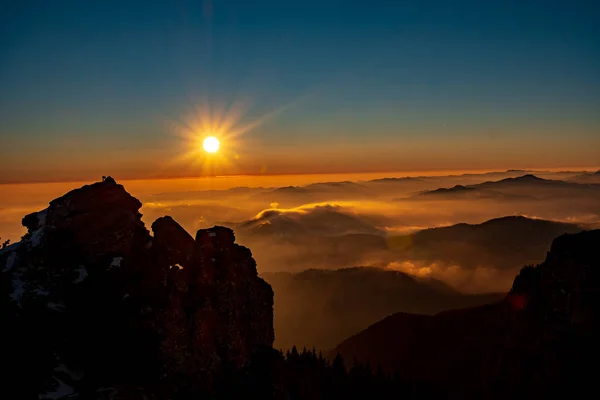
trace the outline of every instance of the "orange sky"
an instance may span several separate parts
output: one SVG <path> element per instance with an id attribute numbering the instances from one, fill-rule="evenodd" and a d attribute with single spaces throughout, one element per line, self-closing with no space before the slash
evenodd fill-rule
<path id="1" fill-rule="evenodd" d="M 185 202 L 187 195 L 196 191 L 213 190 L 218 190 L 241 186 L 258 187 L 279 187 L 293 185 L 304 185 L 316 182 L 357 181 L 389 177 L 416 176 L 441 176 L 488 172 L 488 170 L 445 170 L 441 171 L 427 170 L 417 170 L 398 172 L 353 173 L 339 174 L 307 174 L 285 175 L 265 175 L 261 176 L 239 175 L 193 178 L 138 180 L 126 180 L 115 174 L 118 183 L 123 184 L 128 192 L 145 202 L 157 193 L 172 193 L 179 199 L 178 193 L 181 192 L 181 200 Z M 24 229 L 21 225 L 21 220 L 26 214 L 46 208 L 50 201 L 75 188 L 100 180 L 98 176 L 78 181 L 47 183 L 24 183 L 0 184 L 0 237 L 16 240 L 24 233 Z M 543 168 L 547 171 L 576 170 L 573 166 L 565 168 Z M 597 166 L 587 170 L 597 170 Z M 214 201 L 219 202 L 217 195 Z"/>
<path id="2" fill-rule="evenodd" d="M 257 142 L 250 139 L 223 142 L 219 154 L 209 157 L 190 143 L 169 138 L 156 148 L 146 149 L 141 142 L 139 148 L 106 144 L 67 143 L 58 150 L 48 151 L 42 144 L 32 144 L 28 152 L 5 152 L 0 163 L 0 183 L 80 181 L 96 180 L 103 175 L 110 175 L 120 179 L 147 179 L 177 177 L 197 177 L 209 175 L 263 175 L 359 173 L 398 171 L 504 170 L 509 169 L 560 169 L 595 170 L 600 163 L 600 139 L 573 140 L 554 139 L 550 136 L 544 140 L 536 137 L 506 139 L 498 137 L 474 138 L 393 140 L 358 143 L 346 141 L 339 137 L 288 145 Z"/>

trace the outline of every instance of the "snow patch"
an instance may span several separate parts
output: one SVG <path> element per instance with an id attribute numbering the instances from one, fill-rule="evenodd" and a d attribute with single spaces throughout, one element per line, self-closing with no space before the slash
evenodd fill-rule
<path id="1" fill-rule="evenodd" d="M 41 243 L 41 241 L 43 237 L 44 232 L 44 228 L 40 227 L 31 234 L 31 236 L 30 241 L 33 247 L 38 247 Z"/>
<path id="2" fill-rule="evenodd" d="M 48 211 L 48 208 L 45 209 L 37 213 L 38 225 L 38 227 L 43 227 L 45 224 L 46 219 Z"/>
<path id="3" fill-rule="evenodd" d="M 38 287 L 32 292 L 35 294 L 39 296 L 48 296 L 50 293 L 46 289 L 42 287 Z"/>
<path id="4" fill-rule="evenodd" d="M 36 214 L 38 223 L 38 227 L 31 235 L 30 241 L 33 247 L 36 247 L 40 245 L 44 234 L 44 230 L 46 218 L 47 217 L 48 209 L 46 208 Z"/>
<path id="5" fill-rule="evenodd" d="M 88 274 L 87 270 L 84 265 L 80 265 L 75 271 L 78 272 L 78 277 L 72 282 L 75 284 L 81 283 L 81 282 L 87 278 Z"/>
<path id="6" fill-rule="evenodd" d="M 82 379 L 83 375 L 82 373 L 71 369 L 63 363 L 60 363 L 60 357 L 55 355 L 57 364 L 59 363 L 54 369 L 53 379 L 54 381 L 54 389 L 50 392 L 46 392 L 43 394 L 39 394 L 38 398 L 46 400 L 53 399 L 64 399 L 69 398 L 76 393 L 75 389 L 65 381 L 71 383 L 76 382 Z"/>
<path id="7" fill-rule="evenodd" d="M 122 257 L 116 257 L 114 258 L 113 258 L 111 263 L 109 267 L 109 269 L 115 268 L 119 268 L 121 266 L 122 262 L 125 259 Z"/>
<path id="8" fill-rule="evenodd" d="M 3 272 L 10 271 L 13 267 L 16 260 L 17 256 L 16 252 L 11 252 L 7 259 L 5 269 L 4 267 Z"/>
<path id="9" fill-rule="evenodd" d="M 25 291 L 25 282 L 22 280 L 23 274 L 22 272 L 14 272 L 12 281 L 13 291 L 10 295 L 11 299 L 17 303 L 20 307 L 20 302 Z"/>
<path id="10" fill-rule="evenodd" d="M 62 364 L 60 364 L 54 368 L 54 371 L 65 374 L 72 380 L 76 380 L 77 381 L 82 379 L 83 377 L 83 373 L 71 369 L 64 364 L 60 363 Z M 57 360 L 58 362 L 58 358 L 57 356 Z"/>
<path id="11" fill-rule="evenodd" d="M 64 312 L 66 308 L 64 303 L 60 302 L 59 303 L 55 302 L 48 302 L 47 305 L 48 308 L 55 311 L 60 312 Z"/>
<path id="12" fill-rule="evenodd" d="M 54 377 L 55 383 L 56 381 L 56 386 L 53 392 L 47 392 L 38 396 L 40 400 L 53 399 L 58 399 L 74 394 L 75 391 L 74 388 L 68 385 L 58 378 Z"/>

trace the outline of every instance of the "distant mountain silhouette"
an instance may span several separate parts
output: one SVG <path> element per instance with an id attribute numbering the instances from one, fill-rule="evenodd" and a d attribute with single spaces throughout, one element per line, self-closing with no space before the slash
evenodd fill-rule
<path id="1" fill-rule="evenodd" d="M 295 186 L 289 186 L 285 187 L 282 187 L 274 189 L 271 193 L 285 193 L 302 194 L 310 192 L 307 188 Z"/>
<path id="2" fill-rule="evenodd" d="M 474 198 L 484 198 L 512 200 L 529 200 L 568 197 L 576 195 L 587 194 L 594 196 L 600 194 L 600 185 L 587 185 L 574 182 L 569 182 L 558 180 L 543 179 L 531 174 L 527 174 L 522 176 L 511 178 L 507 178 L 497 181 L 488 181 L 481 183 L 463 186 L 457 185 L 451 188 L 442 188 L 420 192 L 413 197 L 418 198 L 455 198 L 459 197 Z"/>
<path id="3" fill-rule="evenodd" d="M 473 271 L 481 267 L 510 271 L 503 281 L 498 281 L 498 287 L 487 288 L 494 291 L 506 289 L 514 272 L 520 265 L 541 262 L 554 237 L 564 233 L 573 233 L 583 230 L 579 225 L 517 216 L 508 216 L 473 225 L 463 223 L 445 227 L 427 229 L 404 235 L 388 235 L 373 226 L 372 222 L 350 214 L 346 214 L 333 207 L 324 207 L 296 213 L 277 210 L 266 210 L 253 219 L 239 224 L 226 225 L 236 229 L 240 242 L 251 247 L 262 267 L 262 272 L 271 271 L 297 272 L 312 268 L 334 269 L 362 265 L 384 266 L 391 262 L 413 261 L 423 263 L 441 263 L 449 266 L 456 265 L 464 269 Z M 464 283 L 466 291 L 470 283 L 468 278 Z"/>
<path id="4" fill-rule="evenodd" d="M 522 176 L 511 178 L 507 178 L 497 181 L 490 181 L 479 184 L 472 186 L 481 187 L 504 187 L 516 185 L 557 185 L 562 186 L 569 185 L 569 183 L 563 181 L 557 180 L 551 180 L 540 178 L 532 174 L 527 174 Z"/>
<path id="5" fill-rule="evenodd" d="M 256 193 L 248 198 L 253 201 L 263 201 L 269 203 L 277 202 L 287 207 L 292 207 L 313 202 L 318 202 L 327 200 L 348 198 L 358 195 L 361 197 L 370 196 L 371 193 L 367 187 L 358 183 L 346 181 L 340 182 L 326 182 L 309 184 L 304 186 L 291 186 L 281 187 Z"/>
<path id="6" fill-rule="evenodd" d="M 579 225 L 544 220 L 527 218 L 522 216 L 509 216 L 490 220 L 483 223 L 474 225 L 463 223 L 445 227 L 433 228 L 419 231 L 409 235 L 388 237 L 388 242 L 391 249 L 399 253 L 406 259 L 436 261 L 453 264 L 472 269 L 482 266 L 513 270 L 524 264 L 538 263 L 542 261 L 552 242 L 553 238 L 565 233 L 574 233 L 583 230 Z"/>
<path id="7" fill-rule="evenodd" d="M 570 181 L 578 183 L 583 183 L 600 184 L 600 169 L 599 171 L 586 173 L 581 174 L 571 178 L 568 180 Z"/>
<path id="8" fill-rule="evenodd" d="M 433 192 L 459 192 L 466 191 L 475 190 L 475 188 L 469 187 L 467 187 L 463 185 L 455 185 L 455 186 L 449 189 L 442 188 L 432 191 Z"/>
<path id="9" fill-rule="evenodd" d="M 540 398 L 581 395 L 595 385 L 595 368 L 591 367 L 600 356 L 600 319 L 600 230 L 561 236 L 555 239 L 545 261 L 536 267 L 524 267 L 515 279 L 510 293 L 499 303 L 479 307 L 443 312 L 433 316 L 398 313 L 384 319 L 358 334 L 342 342 L 331 354 L 340 353 L 346 358 L 381 366 L 384 370 L 397 372 L 408 379 L 421 380 L 450 388 L 459 398 Z"/>
<path id="10" fill-rule="evenodd" d="M 441 188 L 429 191 L 424 192 L 421 194 L 426 195 L 450 194 L 451 194 L 467 192 L 476 190 L 476 188 L 472 187 L 467 187 L 463 185 L 456 185 L 450 188 Z"/>
<path id="11" fill-rule="evenodd" d="M 295 274 L 285 273 L 265 273 L 260 275 L 273 287 L 275 295 L 275 321 L 276 339 L 275 346 L 286 349 L 294 345 L 322 349 L 330 349 L 343 339 L 363 329 L 387 315 L 400 311 L 427 314 L 431 314 L 444 310 L 490 303 L 500 300 L 503 296 L 498 294 L 472 295 L 461 294 L 442 282 L 432 279 L 420 279 L 403 272 L 373 268 L 358 267 L 335 270 L 309 270 Z"/>
<path id="12" fill-rule="evenodd" d="M 349 189 L 354 190 L 360 190 L 364 189 L 364 186 L 358 183 L 349 181 L 343 181 L 339 182 L 322 182 L 309 184 L 304 187 L 309 190 L 325 190 L 327 191 L 340 189 L 347 190 Z"/>
<path id="13" fill-rule="evenodd" d="M 399 178 L 384 178 L 374 179 L 367 182 L 372 183 L 391 183 L 410 182 L 412 183 L 417 182 L 421 182 L 425 180 L 427 178 L 421 177 L 401 177 Z"/>

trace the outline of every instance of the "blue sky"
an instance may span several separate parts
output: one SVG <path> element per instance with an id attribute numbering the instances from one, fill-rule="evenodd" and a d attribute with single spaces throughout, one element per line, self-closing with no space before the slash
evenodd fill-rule
<path id="1" fill-rule="evenodd" d="M 26 177 L 47 173 L 75 150 L 85 159 L 114 148 L 122 149 L 122 156 L 145 149 L 156 151 L 169 147 L 172 139 L 165 122 L 179 118 L 200 99 L 207 97 L 212 104 L 248 99 L 251 105 L 247 120 L 284 105 L 288 107 L 246 135 L 264 153 L 289 146 L 302 146 L 320 141 L 331 147 L 341 142 L 351 147 L 374 142 L 387 147 L 416 141 L 476 143 L 489 136 L 508 146 L 525 136 L 527 143 L 550 139 L 557 149 L 569 145 L 571 152 L 590 165 L 600 164 L 600 154 L 589 149 L 599 143 L 600 111 L 600 3 L 592 1 L 312 1 L 249 1 L 217 0 L 209 1 L 21 1 L 0 5 L 0 135 L 13 151 L 1 164 L 3 172 Z M 37 166 L 19 167 L 16 163 L 26 152 L 39 154 Z M 558 164 L 573 165 L 577 159 L 561 159 L 557 151 Z M 351 160 L 350 150 L 345 149 L 336 157 Z"/>

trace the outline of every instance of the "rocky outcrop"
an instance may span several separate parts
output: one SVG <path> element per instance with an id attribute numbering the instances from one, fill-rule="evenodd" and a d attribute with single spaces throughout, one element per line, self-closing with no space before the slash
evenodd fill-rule
<path id="1" fill-rule="evenodd" d="M 600 356 L 600 325 L 600 229 L 559 236 L 554 240 L 545 260 L 541 265 L 524 267 L 515 279 L 511 291 L 502 302 L 481 307 L 443 312 L 434 316 L 414 315 L 401 313 L 393 314 L 341 343 L 336 350 L 348 360 L 368 361 L 380 365 L 389 372 L 396 371 L 409 380 L 422 381 L 445 388 L 458 398 L 540 398 L 577 397 L 594 387 L 596 369 L 592 367 Z"/>
<path id="2" fill-rule="evenodd" d="M 144 227 L 139 210 L 142 204 L 113 180 L 107 179 L 72 191 L 51 202 L 47 209 L 26 216 L 22 221 L 28 232 L 21 241 L 0 251 L 0 323 L 3 333 L 0 346 L 2 370 L 8 372 L 0 390 L 10 398 L 102 398 L 153 396 L 157 398 L 186 398 L 212 392 L 230 376 L 246 369 L 262 348 L 271 349 L 273 342 L 273 293 L 270 286 L 257 276 L 256 265 L 249 250 L 236 244 L 233 231 L 222 227 L 200 230 L 194 239 L 170 217 L 160 218 L 152 224 L 153 235 Z"/>
<path id="3" fill-rule="evenodd" d="M 194 238 L 190 235 L 176 222 L 170 216 L 166 216 L 157 219 L 152 225 L 152 230 L 154 234 L 155 242 L 159 248 L 158 253 L 166 258 L 160 261 L 164 264 L 186 266 L 190 266 L 191 259 L 193 252 L 194 242 Z"/>
<path id="4" fill-rule="evenodd" d="M 498 368 L 494 375 L 502 381 L 505 389 L 518 388 L 531 396 L 537 395 L 554 396 L 558 394 L 569 395 L 580 392 L 584 388 L 593 386 L 595 369 L 588 367 L 600 358 L 600 344 L 598 337 L 600 330 L 600 229 L 572 235 L 564 235 L 555 239 L 545 261 L 536 267 L 524 267 L 516 278 L 507 299 L 514 310 L 507 322 L 507 332 L 502 350 L 498 358 Z"/>

